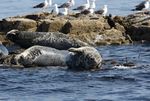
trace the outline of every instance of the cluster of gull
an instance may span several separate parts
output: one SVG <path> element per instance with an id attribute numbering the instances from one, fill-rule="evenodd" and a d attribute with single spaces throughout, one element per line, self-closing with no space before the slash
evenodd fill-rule
<path id="1" fill-rule="evenodd" d="M 47 8 L 48 8 L 48 6 L 54 6 L 54 9 L 51 11 L 54 12 L 58 15 L 68 15 L 69 9 L 71 9 L 74 5 L 75 7 L 75 1 L 73 0 L 69 0 L 61 5 L 59 5 L 55 3 L 54 5 L 52 4 L 52 0 L 45 0 L 44 2 L 37 5 L 32 8 L 42 8 L 43 10 Z M 98 14 L 103 14 L 101 15 L 106 16 L 108 10 L 107 5 L 104 5 L 104 7 L 102 9 L 95 11 L 96 6 L 95 2 L 97 1 L 95 0 L 86 0 L 86 3 L 81 5 L 76 8 L 72 9 L 75 10 L 79 11 L 81 14 L 95 14 L 93 13 Z M 63 7 L 64 11 L 62 12 L 60 12 L 60 7 L 62 9 Z"/>
<path id="2" fill-rule="evenodd" d="M 58 15 L 68 15 L 69 8 L 70 10 L 74 5 L 75 7 L 75 1 L 73 0 L 69 0 L 65 3 L 64 3 L 61 5 L 56 4 L 52 5 L 52 0 L 45 0 L 44 2 L 37 5 L 32 8 L 42 8 L 43 10 L 47 8 L 49 7 L 47 6 L 54 6 L 54 9 L 52 11 L 56 13 Z M 97 1 L 95 0 L 86 0 L 86 3 L 81 5 L 76 8 L 72 9 L 74 10 L 78 10 L 81 14 L 100 14 L 104 16 L 106 16 L 106 15 L 108 11 L 107 5 L 104 5 L 104 7 L 102 9 L 95 11 L 96 6 L 95 2 Z M 150 0 L 146 0 L 140 3 L 141 4 L 136 5 L 134 9 L 131 10 L 133 11 L 140 11 L 147 10 L 149 8 L 150 4 L 150 2 L 149 4 Z M 60 12 L 60 8 L 62 8 L 65 10 L 62 12 Z"/>

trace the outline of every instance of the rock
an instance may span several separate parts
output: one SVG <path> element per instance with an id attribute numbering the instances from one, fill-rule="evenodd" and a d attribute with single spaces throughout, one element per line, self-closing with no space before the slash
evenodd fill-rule
<path id="1" fill-rule="evenodd" d="M 95 37 L 95 41 L 94 42 L 98 45 L 105 45 L 110 44 L 108 45 L 112 44 L 115 44 L 120 45 L 124 43 L 128 43 L 125 37 L 125 35 L 124 37 L 122 32 L 115 29 L 109 29 L 111 30 L 106 30 L 102 32 L 98 35 Z"/>
<path id="2" fill-rule="evenodd" d="M 44 19 L 46 20 L 42 20 L 38 22 L 40 23 L 37 30 L 39 32 L 55 32 L 60 31 L 65 24 L 67 22 L 64 20 L 60 20 L 56 19 L 58 20 L 54 20 Z"/>
<path id="3" fill-rule="evenodd" d="M 150 15 L 146 13 L 147 14 L 140 13 L 136 13 L 134 14 L 128 15 L 125 20 L 125 21 L 129 23 L 125 25 L 126 31 L 126 33 L 130 36 L 133 41 L 140 41 L 144 40 L 146 41 L 150 41 L 150 35 L 149 37 L 150 29 Z"/>
<path id="4" fill-rule="evenodd" d="M 2 20 L 0 26 L 1 24 L 1 29 L 0 27 L 1 31 L 9 31 L 13 29 L 17 29 L 21 31 L 30 31 L 28 30 L 32 31 L 36 31 L 37 27 L 37 25 L 36 21 L 30 19 L 22 18 L 6 18 L 8 19 L 3 19 L 3 22 Z"/>

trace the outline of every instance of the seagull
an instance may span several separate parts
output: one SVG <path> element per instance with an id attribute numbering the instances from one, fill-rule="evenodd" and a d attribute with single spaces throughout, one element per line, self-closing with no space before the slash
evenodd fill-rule
<path id="1" fill-rule="evenodd" d="M 80 14 L 85 14 L 85 15 L 89 14 L 93 14 L 94 13 L 94 9 L 92 8 L 88 8 L 90 9 L 85 9 L 83 12 L 82 10 Z"/>
<path id="2" fill-rule="evenodd" d="M 136 11 L 145 10 L 143 9 L 147 10 L 149 8 L 150 4 L 149 5 L 150 0 L 146 0 L 135 6 L 135 9 L 132 9 L 132 11 Z"/>
<path id="3" fill-rule="evenodd" d="M 61 16 L 64 15 L 64 16 L 68 15 L 68 8 L 64 8 L 64 12 L 60 12 L 57 14 Z"/>
<path id="4" fill-rule="evenodd" d="M 107 5 L 104 5 L 103 9 L 96 11 L 95 10 L 95 14 L 102 14 L 103 16 L 107 16 L 106 15 L 108 11 Z"/>
<path id="5" fill-rule="evenodd" d="M 70 8 L 70 7 L 75 5 L 75 1 L 73 0 L 69 0 L 69 1 L 59 6 L 58 8 Z"/>
<path id="6" fill-rule="evenodd" d="M 96 7 L 95 1 L 97 0 L 92 0 L 90 7 L 90 8 L 95 9 Z"/>
<path id="7" fill-rule="evenodd" d="M 45 1 L 33 7 L 34 8 L 42 8 L 43 10 L 47 8 L 49 4 L 48 1 L 49 0 L 45 0 Z"/>
<path id="8" fill-rule="evenodd" d="M 57 4 L 54 4 L 54 8 L 55 7 L 53 11 L 53 14 L 54 12 L 57 16 L 59 13 L 59 9 Z"/>
<path id="9" fill-rule="evenodd" d="M 49 0 L 48 4 L 49 2 L 49 6 L 52 6 L 52 0 Z"/>
<path id="10" fill-rule="evenodd" d="M 86 0 L 86 4 L 84 4 L 72 10 L 78 10 L 83 11 L 89 9 L 90 5 L 90 4 L 89 0 Z"/>

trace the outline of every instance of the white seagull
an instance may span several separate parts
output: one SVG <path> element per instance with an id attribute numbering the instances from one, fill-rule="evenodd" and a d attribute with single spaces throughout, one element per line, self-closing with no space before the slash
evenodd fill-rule
<path id="1" fill-rule="evenodd" d="M 96 11 L 95 10 L 95 14 L 102 14 L 103 16 L 107 16 L 106 15 L 108 11 L 107 5 L 104 5 L 103 9 Z"/>
<path id="2" fill-rule="evenodd" d="M 135 6 L 135 9 L 132 9 L 132 11 L 135 11 L 138 10 L 136 11 L 145 10 L 143 9 L 147 10 L 149 8 L 150 4 L 149 5 L 150 0 L 146 0 Z"/>
<path id="3" fill-rule="evenodd" d="M 91 14 L 91 16 L 94 12 L 94 9 L 92 8 L 88 8 L 90 9 L 85 9 L 83 12 L 82 10 L 80 14 L 86 14 L 84 15 Z"/>
<path id="4" fill-rule="evenodd" d="M 97 0 L 92 0 L 91 3 L 90 8 L 95 9 L 96 7 L 95 1 Z"/>
<path id="5" fill-rule="evenodd" d="M 64 12 L 59 12 L 58 16 L 59 15 L 64 15 L 64 16 L 68 15 L 68 8 L 64 8 Z"/>
<path id="6" fill-rule="evenodd" d="M 34 6 L 33 8 L 42 8 L 43 10 L 47 8 L 49 4 L 48 0 L 45 0 L 45 1 L 39 4 Z"/>
<path id="7" fill-rule="evenodd" d="M 55 6 L 53 13 L 55 13 L 57 16 L 59 13 L 59 9 L 57 4 L 54 4 L 54 8 Z"/>
<path id="8" fill-rule="evenodd" d="M 75 1 L 73 0 L 67 0 L 69 1 L 59 6 L 58 8 L 69 8 L 75 5 Z"/>
<path id="9" fill-rule="evenodd" d="M 49 6 L 52 6 L 52 0 L 49 0 L 48 4 L 49 2 Z"/>
<path id="10" fill-rule="evenodd" d="M 86 4 L 84 4 L 72 10 L 78 10 L 83 11 L 89 9 L 90 5 L 90 4 L 89 0 L 86 0 Z"/>

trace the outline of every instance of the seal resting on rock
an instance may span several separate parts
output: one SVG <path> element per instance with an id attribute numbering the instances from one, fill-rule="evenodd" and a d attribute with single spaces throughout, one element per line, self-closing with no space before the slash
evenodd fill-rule
<path id="1" fill-rule="evenodd" d="M 41 46 L 33 46 L 27 49 L 23 52 L 17 55 L 16 54 L 15 60 L 18 65 L 29 66 L 63 66 L 67 65 L 65 63 L 65 54 L 69 53 L 67 51 L 59 50 L 53 48 Z"/>
<path id="2" fill-rule="evenodd" d="M 71 48 L 67 51 L 62 50 L 58 50 L 53 48 L 42 46 L 34 46 L 27 49 L 23 52 L 19 54 L 14 57 L 16 59 L 14 59 L 18 65 L 29 66 L 66 66 L 69 68 L 67 69 L 80 70 L 84 70 L 99 69 L 101 65 L 102 59 L 101 55 L 99 53 L 95 48 L 86 46 L 85 47 L 75 48 Z"/>
<path id="3" fill-rule="evenodd" d="M 28 48 L 34 45 L 38 45 L 51 47 L 61 50 L 66 50 L 72 47 L 76 47 L 75 48 L 83 46 L 87 46 L 88 44 L 78 39 L 70 37 L 69 35 L 66 35 L 62 33 L 58 32 L 32 32 L 20 31 L 16 30 L 12 30 L 8 32 L 6 36 L 8 39 L 14 42 L 24 48 Z"/>
<path id="4" fill-rule="evenodd" d="M 71 51 L 70 52 L 67 57 L 66 62 L 66 63 L 70 70 L 71 69 L 80 70 L 84 70 L 99 69 L 101 67 L 102 59 L 102 58 L 99 52 L 93 47 L 92 47 L 84 46 L 86 47 L 75 48 L 71 48 L 67 51 Z"/>

